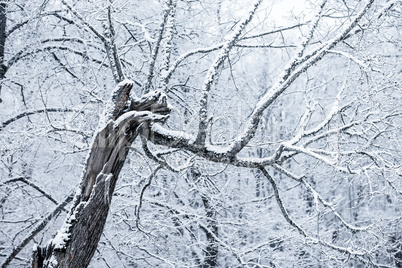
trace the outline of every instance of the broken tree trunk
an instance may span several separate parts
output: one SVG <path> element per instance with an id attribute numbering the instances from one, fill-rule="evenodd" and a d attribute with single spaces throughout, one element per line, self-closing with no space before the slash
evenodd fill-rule
<path id="1" fill-rule="evenodd" d="M 129 95 L 134 83 L 129 80 L 119 83 L 113 92 L 111 100 L 106 107 L 105 115 L 95 136 L 87 159 L 80 187 L 75 195 L 72 207 L 63 226 L 54 237 L 43 247 L 34 247 L 32 262 L 32 268 L 47 267 L 69 267 L 73 268 L 80 267 L 87 267 L 98 245 L 107 217 L 111 200 L 118 177 L 126 158 L 130 146 L 135 139 L 142 124 L 146 125 L 150 122 L 161 121 L 166 119 L 170 111 L 167 105 L 166 96 L 158 92 L 152 92 L 145 95 L 140 99 L 132 99 L 128 106 Z"/>

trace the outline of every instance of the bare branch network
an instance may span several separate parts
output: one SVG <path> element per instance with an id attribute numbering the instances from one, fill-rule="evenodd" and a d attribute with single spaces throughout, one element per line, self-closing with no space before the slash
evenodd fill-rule
<path id="1" fill-rule="evenodd" d="M 37 267 L 377 267 L 402 267 L 401 203 L 402 193 L 401 114 L 401 2 L 397 0 L 305 1 L 221 0 L 105 1 L 31 1 L 14 0 L 0 2 L 0 257 L 2 267 L 28 266 Z"/>

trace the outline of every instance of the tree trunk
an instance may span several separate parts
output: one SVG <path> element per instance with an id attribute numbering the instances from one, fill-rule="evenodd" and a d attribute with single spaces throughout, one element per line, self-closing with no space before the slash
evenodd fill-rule
<path id="1" fill-rule="evenodd" d="M 108 123 L 100 123 L 101 128 L 95 135 L 94 140 L 85 167 L 82 181 L 74 199 L 73 205 L 62 228 L 58 232 L 55 237 L 42 247 L 36 247 L 33 252 L 32 268 L 47 267 L 68 267 L 75 268 L 88 266 L 99 242 L 108 214 L 111 200 L 118 177 L 126 158 L 130 146 L 137 136 L 140 125 L 145 122 L 165 120 L 170 112 L 167 105 L 165 96 L 157 92 L 150 93 L 137 100 L 131 100 L 131 105 L 127 109 L 127 100 L 133 84 L 130 80 L 123 80 L 113 92 L 112 99 L 107 106 L 106 114 L 103 121 Z"/>
<path id="2" fill-rule="evenodd" d="M 218 237 L 218 230 L 216 212 L 215 208 L 211 204 L 207 197 L 201 194 L 203 204 L 206 211 L 206 215 L 207 225 L 208 230 L 204 230 L 207 238 L 207 246 L 205 250 L 205 259 L 202 268 L 213 268 L 217 266 L 217 261 L 219 250 L 218 241 L 216 241 L 215 237 Z"/>
<path id="3" fill-rule="evenodd" d="M 5 50 L 5 46 L 7 35 L 6 29 L 7 21 L 7 1 L 2 1 L 2 3 L 0 3 L 0 96 L 1 94 L 1 89 L 2 85 L 1 83 L 4 78 L 7 71 L 7 67 L 4 63 Z M 1 104 L 2 100 L 0 97 L 0 102 Z"/>
<path id="4" fill-rule="evenodd" d="M 7 35 L 6 29 L 7 21 L 7 1 L 2 1 L 2 3 L 0 3 L 0 78 L 4 78 L 5 71 L 4 60 L 5 46 Z"/>

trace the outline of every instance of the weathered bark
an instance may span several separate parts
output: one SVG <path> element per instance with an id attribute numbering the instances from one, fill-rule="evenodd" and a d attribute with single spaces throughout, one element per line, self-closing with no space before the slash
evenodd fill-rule
<path id="1" fill-rule="evenodd" d="M 129 93 L 133 85 L 131 81 L 125 80 L 119 84 L 113 93 L 111 102 L 107 107 L 105 122 L 95 136 L 86 164 L 80 187 L 74 199 L 73 205 L 63 226 L 52 240 L 42 247 L 37 247 L 33 253 L 32 267 L 36 268 L 43 267 L 87 267 L 97 247 L 106 221 L 113 192 L 120 172 L 122 168 L 131 144 L 137 136 L 139 127 L 144 122 L 165 120 L 169 112 L 165 96 L 160 93 L 151 93 L 138 100 L 132 100 L 130 107 L 125 110 Z"/>

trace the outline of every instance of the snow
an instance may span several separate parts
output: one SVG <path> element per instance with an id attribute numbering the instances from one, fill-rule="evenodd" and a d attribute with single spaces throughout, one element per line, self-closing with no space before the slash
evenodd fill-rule
<path id="1" fill-rule="evenodd" d="M 68 217 L 63 225 L 56 235 L 51 241 L 51 242 L 55 249 L 61 250 L 66 248 L 67 243 L 70 239 L 71 233 L 70 233 L 72 225 L 76 220 L 75 211 L 75 213 Z"/>
<path id="2" fill-rule="evenodd" d="M 55 256 L 53 255 L 52 255 L 50 260 L 49 261 L 49 267 L 51 268 L 56 267 L 58 266 L 58 262 Z"/>
<path id="3" fill-rule="evenodd" d="M 144 35 L 145 40 L 151 43 L 157 42 L 156 41 L 156 40 L 152 38 L 149 32 L 146 28 L 145 25 L 140 23 L 136 22 L 133 23 L 127 20 L 123 22 L 126 24 L 127 24 L 140 27 Z"/>
<path id="4" fill-rule="evenodd" d="M 107 204 L 110 204 L 111 201 L 109 193 L 110 189 L 110 183 L 113 177 L 113 174 L 111 173 L 109 173 L 105 179 L 105 182 L 104 197 Z"/>
<path id="5" fill-rule="evenodd" d="M 122 85 L 128 84 L 132 85 L 135 83 L 131 80 L 126 78 L 127 79 L 125 79 L 122 81 L 118 83 L 118 84 L 113 91 L 112 94 L 116 94 L 115 93 L 119 87 L 124 86 Z"/>
<path id="6" fill-rule="evenodd" d="M 152 131 L 154 131 L 162 135 L 178 139 L 181 139 L 188 140 L 188 142 L 195 142 L 196 137 L 183 131 L 179 131 L 169 130 L 163 127 L 159 124 L 154 124 L 152 127 Z"/>
<path id="7" fill-rule="evenodd" d="M 220 147 L 209 144 L 206 145 L 207 150 L 213 152 L 217 154 L 225 154 L 229 152 L 230 148 L 231 147 L 226 146 L 224 147 Z"/>
<path id="8" fill-rule="evenodd" d="M 118 128 L 121 123 L 127 120 L 132 117 L 135 117 L 136 115 L 140 115 L 141 112 L 131 111 L 126 113 L 125 113 L 118 117 L 114 122 L 114 128 Z M 143 111 L 142 113 L 144 113 Z M 147 113 L 149 113 L 148 111 Z"/>
<path id="9" fill-rule="evenodd" d="M 71 226 L 71 224 L 67 224 L 67 222 L 58 232 L 54 238 L 53 237 L 52 244 L 53 244 L 55 249 L 60 249 L 58 250 L 65 249 L 66 245 L 66 244 L 69 240 L 71 234 L 69 233 L 69 229 Z"/>

